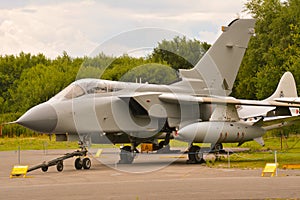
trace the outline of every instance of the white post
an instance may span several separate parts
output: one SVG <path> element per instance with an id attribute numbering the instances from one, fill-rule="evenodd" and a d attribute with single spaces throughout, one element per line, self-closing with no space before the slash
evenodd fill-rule
<path id="1" fill-rule="evenodd" d="M 229 150 L 227 151 L 228 161 L 228 168 L 230 168 L 230 157 Z"/>
<path id="2" fill-rule="evenodd" d="M 47 155 L 47 143 L 45 141 L 43 144 L 44 155 Z"/>
<path id="3" fill-rule="evenodd" d="M 18 164 L 20 165 L 21 158 L 20 157 L 20 146 L 18 146 Z"/>
<path id="4" fill-rule="evenodd" d="M 279 175 L 278 174 L 277 167 L 277 151 L 274 151 L 275 161 L 276 167 L 275 176 Z"/>

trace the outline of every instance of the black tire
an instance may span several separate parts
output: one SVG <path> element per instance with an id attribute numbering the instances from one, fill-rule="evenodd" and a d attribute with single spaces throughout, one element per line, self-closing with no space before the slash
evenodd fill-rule
<path id="1" fill-rule="evenodd" d="M 57 163 L 56 167 L 58 172 L 64 171 L 63 170 L 64 166 L 62 161 L 61 161 Z"/>
<path id="2" fill-rule="evenodd" d="M 128 152 L 131 152 L 131 146 L 125 146 L 121 149 Z"/>
<path id="3" fill-rule="evenodd" d="M 41 168 L 43 172 L 47 172 L 48 170 L 48 166 L 44 166 Z"/>
<path id="4" fill-rule="evenodd" d="M 82 161 L 83 170 L 84 169 L 90 169 L 91 165 L 91 160 L 88 158 L 84 158 Z"/>
<path id="5" fill-rule="evenodd" d="M 81 158 L 78 158 L 75 160 L 75 164 L 74 165 L 76 170 L 81 170 L 83 166 L 83 162 L 82 162 Z"/>
<path id="6" fill-rule="evenodd" d="M 201 149 L 197 150 L 195 153 L 195 157 L 196 163 L 203 163 L 204 162 L 203 153 L 202 151 L 201 153 Z"/>
<path id="7" fill-rule="evenodd" d="M 212 152 L 213 151 L 220 152 L 223 148 L 223 147 L 222 143 L 215 143 L 217 144 L 212 144 L 211 147 Z"/>
<path id="8" fill-rule="evenodd" d="M 118 163 L 125 164 L 132 164 L 133 160 L 134 160 L 134 156 L 131 151 L 131 147 L 129 146 L 125 146 L 121 149 L 120 158 L 120 162 Z"/>
<path id="9" fill-rule="evenodd" d="M 201 152 L 201 148 L 198 146 L 191 146 L 188 153 L 189 162 L 194 163 L 202 163 L 204 161 L 203 158 L 203 153 Z"/>

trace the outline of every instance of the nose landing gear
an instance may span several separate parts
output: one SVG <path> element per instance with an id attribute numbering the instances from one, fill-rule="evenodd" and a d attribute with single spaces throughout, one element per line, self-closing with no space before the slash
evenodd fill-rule
<path id="1" fill-rule="evenodd" d="M 83 168 L 84 169 L 90 169 L 91 165 L 91 160 L 88 158 L 83 158 L 83 159 L 79 157 L 79 158 L 76 159 L 74 164 L 75 168 L 75 169 L 80 170 Z"/>
<path id="2" fill-rule="evenodd" d="M 47 172 L 49 167 L 57 165 L 56 166 L 57 171 L 59 172 L 63 171 L 64 166 L 63 161 L 70 158 L 75 157 L 75 156 L 78 157 L 75 161 L 74 166 L 75 164 L 75 169 L 79 170 L 82 169 L 90 169 L 91 165 L 91 161 L 87 156 L 86 158 L 88 150 L 87 149 L 84 145 L 81 144 L 80 146 L 80 150 L 77 150 L 71 153 L 68 153 L 62 156 L 47 162 L 46 161 L 39 165 L 30 168 L 26 171 L 28 172 L 41 168 L 43 172 Z"/>

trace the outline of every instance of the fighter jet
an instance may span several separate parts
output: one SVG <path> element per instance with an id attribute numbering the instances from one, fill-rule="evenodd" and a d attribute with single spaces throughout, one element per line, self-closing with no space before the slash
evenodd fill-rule
<path id="1" fill-rule="evenodd" d="M 254 34 L 255 19 L 236 19 L 227 26 L 222 27 L 222 34 L 196 65 L 191 70 L 178 70 L 181 78 L 178 82 L 168 85 L 161 85 L 123 82 L 95 79 L 83 79 L 75 81 L 48 101 L 33 107 L 18 119 L 16 123 L 35 131 L 48 134 L 55 133 L 58 140 L 79 140 L 85 143 L 97 143 L 110 142 L 114 144 L 130 143 L 132 145 L 122 147 L 120 155 L 120 163 L 132 163 L 137 146 L 141 143 L 152 143 L 157 150 L 168 144 L 173 135 L 178 133 L 184 137 L 191 128 L 205 125 L 219 127 L 216 131 L 217 135 L 208 137 L 230 138 L 225 134 L 220 137 L 219 130 L 225 125 L 233 131 L 240 128 L 236 125 L 232 125 L 232 120 L 239 119 L 235 111 L 231 111 L 236 115 L 230 116 L 224 116 L 224 112 L 219 107 L 226 104 L 228 109 L 235 110 L 235 104 L 230 103 L 238 101 L 232 98 L 218 98 L 228 96 L 231 92 L 237 73 L 251 36 Z M 239 137 L 248 138 L 257 138 L 256 127 L 243 124 L 242 128 L 246 130 L 241 132 Z M 195 155 L 196 149 L 191 143 L 200 139 L 195 135 L 195 140 L 191 141 L 190 155 Z M 224 141 L 218 139 L 211 143 L 218 144 Z M 224 121 L 219 125 L 215 120 L 219 118 Z M 165 139 L 157 146 L 157 139 Z"/>

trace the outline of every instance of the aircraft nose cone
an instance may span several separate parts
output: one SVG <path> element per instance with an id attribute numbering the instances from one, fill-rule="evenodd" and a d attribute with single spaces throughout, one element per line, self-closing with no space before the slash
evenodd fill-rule
<path id="1" fill-rule="evenodd" d="M 56 127 L 58 118 L 55 110 L 51 105 L 47 104 L 44 103 L 36 106 L 27 111 L 26 113 L 19 118 L 16 122 L 17 123 L 23 126 L 38 132 L 49 133 L 51 133 L 55 128 Z"/>

